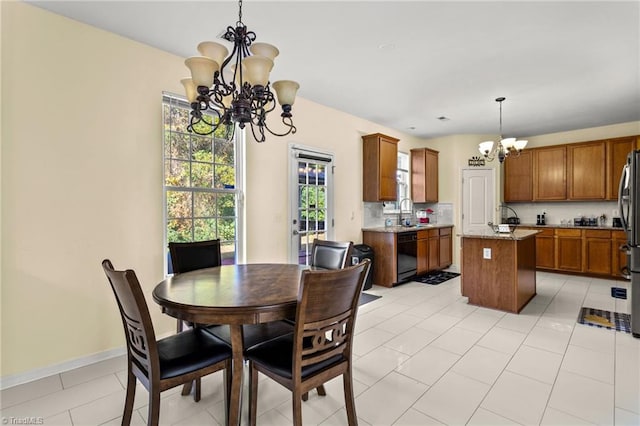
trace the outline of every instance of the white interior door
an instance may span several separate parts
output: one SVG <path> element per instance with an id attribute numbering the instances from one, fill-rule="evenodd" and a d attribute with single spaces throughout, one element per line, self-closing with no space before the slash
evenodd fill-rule
<path id="1" fill-rule="evenodd" d="M 496 204 L 495 193 L 495 169 L 462 169 L 462 223 L 463 233 L 475 232 L 478 231 L 483 232 L 489 229 L 487 223 L 494 222 L 494 208 Z"/>

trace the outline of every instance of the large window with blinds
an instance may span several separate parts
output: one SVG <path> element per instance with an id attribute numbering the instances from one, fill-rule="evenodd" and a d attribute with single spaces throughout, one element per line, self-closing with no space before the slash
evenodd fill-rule
<path id="1" fill-rule="evenodd" d="M 204 136 L 188 132 L 190 107 L 186 100 L 164 93 L 163 98 L 164 189 L 165 243 L 199 241 L 217 239 L 221 239 L 222 259 L 224 264 L 236 263 L 238 258 L 240 237 L 242 229 L 241 219 L 242 169 L 242 132 L 238 131 L 229 139 L 229 131 L 223 126 L 210 135 Z M 167 270 L 171 273 L 169 260 Z"/>

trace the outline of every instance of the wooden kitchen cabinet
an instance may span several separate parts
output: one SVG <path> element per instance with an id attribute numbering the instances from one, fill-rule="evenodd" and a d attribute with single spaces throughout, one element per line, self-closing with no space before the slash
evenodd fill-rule
<path id="1" fill-rule="evenodd" d="M 536 257 L 536 269 L 547 269 L 551 270 L 555 269 L 555 237 L 554 228 L 526 227 L 520 227 L 517 229 L 528 230 L 534 230 L 539 232 L 535 235 Z"/>
<path id="2" fill-rule="evenodd" d="M 603 274 L 610 275 L 612 267 L 612 254 L 611 231 L 605 230 L 584 230 L 584 272 L 598 274 Z"/>
<path id="3" fill-rule="evenodd" d="M 532 201 L 533 197 L 533 155 L 531 150 L 526 151 L 522 151 L 519 156 L 509 156 L 504 163 L 504 202 L 519 202 Z"/>
<path id="4" fill-rule="evenodd" d="M 392 287 L 397 280 L 397 234 L 392 232 L 381 232 L 363 231 L 363 243 L 371 247 L 374 253 L 373 278 L 373 284 L 388 287 Z"/>
<path id="5" fill-rule="evenodd" d="M 444 269 L 448 267 L 452 264 L 452 227 L 446 228 L 440 228 L 439 233 L 439 267 L 436 269 Z"/>
<path id="6" fill-rule="evenodd" d="M 540 231 L 535 237 L 536 241 L 536 267 L 543 269 L 555 269 L 555 247 L 554 228 L 546 228 L 544 229 L 536 229 Z"/>
<path id="7" fill-rule="evenodd" d="M 504 161 L 503 193 L 505 202 L 576 200 L 592 201 L 597 200 L 617 200 L 618 186 L 622 168 L 630 151 L 640 148 L 640 135 L 632 136 L 535 148 L 523 151 L 519 157 L 509 157 Z"/>
<path id="8" fill-rule="evenodd" d="M 594 142 L 571 144 L 567 145 L 567 179 L 568 199 L 573 200 L 604 200 L 606 196 L 606 146 L 604 141 L 594 141 Z"/>
<path id="9" fill-rule="evenodd" d="M 440 244 L 439 229 L 434 229 L 429 231 L 429 245 L 428 270 L 431 271 L 440 269 L 440 263 L 439 259 L 440 253 Z"/>
<path id="10" fill-rule="evenodd" d="M 536 235 L 536 268 L 551 271 L 561 271 L 594 276 L 606 276 L 621 279 L 620 268 L 626 265 L 627 261 L 626 252 L 619 252 L 619 246 L 626 244 L 626 237 L 623 231 L 606 229 L 591 229 L 587 227 L 576 228 L 530 227 L 522 227 L 521 229 L 531 229 L 539 231 Z"/>
<path id="11" fill-rule="evenodd" d="M 425 229 L 411 230 L 405 232 L 416 232 L 416 274 L 418 275 L 448 267 L 452 262 L 452 226 L 444 226 Z M 386 232 L 362 230 L 363 243 L 371 247 L 374 253 L 373 282 L 376 285 L 391 287 L 398 282 L 397 254 L 399 233 L 391 231 Z"/>
<path id="12" fill-rule="evenodd" d="M 438 152 L 427 148 L 411 149 L 411 198 L 413 202 L 438 202 Z"/>
<path id="13" fill-rule="evenodd" d="M 565 200 L 567 196 L 566 183 L 566 145 L 552 146 L 541 148 L 537 148 L 533 150 L 533 201 Z"/>
<path id="14" fill-rule="evenodd" d="M 579 229 L 564 229 L 560 228 L 555 230 L 555 239 L 556 269 L 563 271 L 567 271 L 582 272 L 582 231 Z"/>
<path id="15" fill-rule="evenodd" d="M 428 230 L 419 230 L 417 233 L 417 275 L 423 274 L 435 270 L 440 269 L 440 242 L 439 229 L 430 229 Z"/>
<path id="16" fill-rule="evenodd" d="M 378 133 L 361 137 L 363 140 L 363 201 L 369 202 L 392 201 L 396 201 L 397 197 L 397 149 L 398 139 Z"/>
<path id="17" fill-rule="evenodd" d="M 611 139 L 606 141 L 607 156 L 606 179 L 606 198 L 609 200 L 618 200 L 618 188 L 623 166 L 626 164 L 628 154 L 636 148 L 636 143 L 640 138 L 634 136 Z"/>
<path id="18" fill-rule="evenodd" d="M 416 274 L 419 275 L 427 273 L 429 269 L 429 244 L 428 231 L 418 231 L 417 236 L 417 261 Z"/>

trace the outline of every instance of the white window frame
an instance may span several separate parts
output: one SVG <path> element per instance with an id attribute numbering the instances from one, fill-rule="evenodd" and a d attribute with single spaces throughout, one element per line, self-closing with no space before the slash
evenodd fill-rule
<path id="1" fill-rule="evenodd" d="M 409 153 L 398 151 L 396 177 L 397 175 L 397 199 L 393 202 L 383 202 L 383 210 L 384 214 L 400 214 L 400 207 L 399 205 L 400 201 L 406 198 L 411 198 L 410 187 L 410 176 L 409 172 L 410 162 L 410 157 Z"/>
<path id="2" fill-rule="evenodd" d="M 190 187 L 194 192 L 204 192 L 220 194 L 234 194 L 236 207 L 235 218 L 236 218 L 235 227 L 236 232 L 235 239 L 235 263 L 244 263 L 246 254 L 245 248 L 246 244 L 245 227 L 246 216 L 245 213 L 245 167 L 246 163 L 245 152 L 245 146 L 246 140 L 244 131 L 236 128 L 234 136 L 235 144 L 234 166 L 235 172 L 235 185 L 233 189 Z M 186 188 L 184 187 L 174 187 L 166 185 L 165 170 L 165 143 L 164 118 L 162 121 L 162 165 L 163 211 L 163 248 L 164 270 L 166 275 L 169 267 L 168 262 L 167 250 L 168 242 L 168 215 L 167 192 L 179 188 Z M 172 104 L 187 109 L 191 109 L 188 101 L 182 96 L 176 95 L 171 93 L 163 92 L 162 103 L 162 114 L 164 114 L 164 108 L 165 104 Z"/>

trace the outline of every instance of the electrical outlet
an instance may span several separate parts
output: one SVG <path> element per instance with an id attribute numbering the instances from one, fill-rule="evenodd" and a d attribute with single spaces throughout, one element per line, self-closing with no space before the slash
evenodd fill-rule
<path id="1" fill-rule="evenodd" d="M 620 212 L 616 209 L 612 210 L 612 216 L 614 217 L 618 217 L 619 213 Z"/>
<path id="2" fill-rule="evenodd" d="M 491 259 L 491 248 L 483 248 L 483 259 Z"/>

